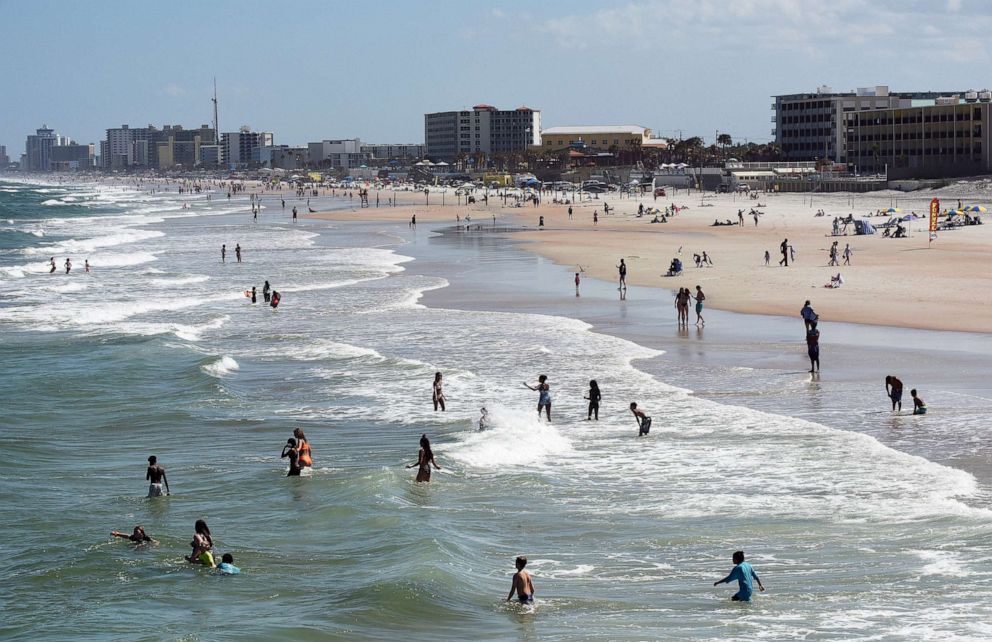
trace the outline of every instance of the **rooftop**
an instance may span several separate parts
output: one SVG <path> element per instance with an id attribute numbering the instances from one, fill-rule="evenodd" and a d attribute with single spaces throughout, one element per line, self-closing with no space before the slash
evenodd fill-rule
<path id="1" fill-rule="evenodd" d="M 626 134 L 645 135 L 646 128 L 635 125 L 604 125 L 602 126 L 585 126 L 563 127 L 555 127 L 547 128 L 542 130 L 542 135 L 581 135 L 604 134 Z"/>

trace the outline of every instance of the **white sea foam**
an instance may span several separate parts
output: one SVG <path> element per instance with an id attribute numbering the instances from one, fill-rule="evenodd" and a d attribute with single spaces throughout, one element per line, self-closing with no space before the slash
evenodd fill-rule
<path id="1" fill-rule="evenodd" d="M 493 471 L 510 466 L 531 466 L 551 463 L 550 458 L 572 452 L 572 443 L 559 432 L 555 426 L 537 419 L 535 413 L 509 408 L 500 404 L 489 404 L 488 430 L 468 432 L 458 436 L 458 441 L 446 448 L 446 456 L 477 469 Z"/>
<path id="2" fill-rule="evenodd" d="M 152 279 L 148 282 L 153 285 L 160 286 L 171 287 L 201 283 L 208 281 L 210 277 L 202 275 L 193 276 L 169 278 Z"/>
<path id="3" fill-rule="evenodd" d="M 202 370 L 209 375 L 218 378 L 222 377 L 240 369 L 239 364 L 232 358 L 226 355 L 208 364 L 201 366 Z"/>

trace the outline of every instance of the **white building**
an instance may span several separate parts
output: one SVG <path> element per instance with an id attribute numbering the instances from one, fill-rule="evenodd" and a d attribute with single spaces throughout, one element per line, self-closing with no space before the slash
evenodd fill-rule
<path id="1" fill-rule="evenodd" d="M 308 143 L 308 158 L 310 165 L 318 167 L 333 167 L 347 170 L 354 167 L 358 167 L 369 162 L 371 155 L 364 151 L 361 139 L 326 140 Z"/>
<path id="2" fill-rule="evenodd" d="M 429 113 L 425 115 L 425 140 L 428 156 L 436 161 L 453 161 L 477 155 L 489 156 L 509 152 L 521 152 L 534 145 L 541 145 L 541 111 L 522 106 L 514 110 L 500 110 L 490 105 L 480 104 L 470 110 Z"/>
<path id="3" fill-rule="evenodd" d="M 269 132 L 254 132 L 247 126 L 242 126 L 238 132 L 228 132 L 221 135 L 222 158 L 221 162 L 229 166 L 242 167 L 258 161 L 258 150 L 263 147 L 271 147 L 274 143 L 274 135 Z"/>

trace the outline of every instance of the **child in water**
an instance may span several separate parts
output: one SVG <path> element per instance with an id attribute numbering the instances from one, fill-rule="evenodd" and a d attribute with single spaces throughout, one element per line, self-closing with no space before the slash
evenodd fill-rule
<path id="1" fill-rule="evenodd" d="M 922 415 L 927 413 L 927 407 L 925 403 L 918 395 L 916 389 L 911 389 L 911 395 L 914 404 L 913 415 Z"/>
<path id="2" fill-rule="evenodd" d="M 241 569 L 233 564 L 234 561 L 232 553 L 225 553 L 222 557 L 222 562 L 216 567 L 219 572 L 226 574 L 239 574 Z"/>
<path id="3" fill-rule="evenodd" d="M 734 601 L 750 602 L 753 592 L 753 586 L 752 579 L 757 582 L 761 592 L 765 590 L 759 578 L 749 563 L 745 562 L 743 551 L 735 551 L 732 558 L 735 566 L 727 577 L 714 583 L 715 586 L 737 580 L 739 584 L 739 591 L 730 598 Z"/>
<path id="4" fill-rule="evenodd" d="M 534 599 L 534 588 L 531 576 L 524 569 L 527 563 L 527 558 L 524 556 L 518 556 L 515 561 L 517 572 L 513 575 L 512 580 L 511 589 L 506 601 L 510 601 L 516 593 L 521 604 L 533 603 Z"/>
<path id="5" fill-rule="evenodd" d="M 639 427 L 639 436 L 648 435 L 652 421 L 651 417 L 646 415 L 644 411 L 638 408 L 636 402 L 631 402 L 630 409 L 634 415 Z"/>

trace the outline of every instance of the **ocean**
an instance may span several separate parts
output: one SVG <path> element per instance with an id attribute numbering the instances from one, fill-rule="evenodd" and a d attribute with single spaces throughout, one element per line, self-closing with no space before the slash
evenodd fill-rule
<path id="1" fill-rule="evenodd" d="M 519 251 L 491 235 L 482 241 L 444 229 L 376 221 L 349 223 L 307 220 L 295 224 L 274 198 L 253 224 L 247 198 L 159 191 L 130 184 L 58 183 L 0 179 L 0 591 L 0 638 L 100 640 L 550 639 L 559 640 L 730 639 L 968 640 L 992 638 L 992 581 L 987 461 L 956 464 L 989 448 L 981 444 L 988 406 L 980 399 L 949 421 L 928 414 L 927 436 L 906 416 L 900 436 L 879 429 L 861 400 L 854 420 L 801 402 L 809 377 L 772 378 L 781 368 L 758 372 L 607 332 L 587 317 L 646 314 L 633 287 L 629 311 L 603 307 L 615 287 L 586 279 L 580 308 L 573 309 L 567 271 Z M 195 519 L 209 523 L 218 553 L 231 552 L 243 573 L 231 578 L 185 562 Z M 737 549 L 744 550 L 768 589 L 748 605 L 729 602 L 735 588 L 712 584 L 729 573 Z M 315 460 L 312 474 L 290 479 L 279 451 L 297 426 L 307 432 Z M 505 603 L 516 555 L 527 555 L 538 597 L 534 606 Z M 429 485 L 413 483 L 420 434 L 430 436 L 440 468 Z M 172 496 L 146 500 L 145 465 L 151 454 L 167 469 Z M 547 373 L 553 394 L 553 424 L 536 419 L 536 394 L 522 386 Z M 278 309 L 250 302 L 243 292 L 268 280 L 283 297 Z M 583 394 L 595 378 L 604 394 L 599 421 L 586 421 Z M 108 535 L 141 524 L 159 544 L 137 547 Z M 430 395 L 434 371 L 443 371 L 449 411 L 435 414 Z M 628 403 L 636 400 L 654 419 L 650 436 L 638 438 Z M 569 300 L 542 301 L 541 286 L 563 273 Z M 721 344 L 718 330 L 696 342 L 690 352 Z M 490 411 L 490 429 L 476 430 L 482 406 Z M 939 456 L 942 442 L 954 443 L 953 455 Z"/>

